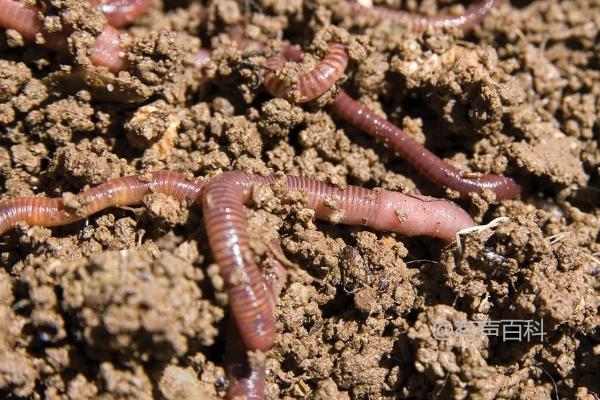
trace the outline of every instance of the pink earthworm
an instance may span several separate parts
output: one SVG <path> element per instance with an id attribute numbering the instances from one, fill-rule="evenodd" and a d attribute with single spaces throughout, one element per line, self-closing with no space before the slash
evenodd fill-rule
<path id="1" fill-rule="evenodd" d="M 249 243 L 249 236 L 245 223 L 245 211 L 243 205 L 250 201 L 252 189 L 255 184 L 269 184 L 277 181 L 277 176 L 262 177 L 238 171 L 223 174 L 207 185 L 204 191 L 203 210 L 209 243 L 230 294 L 230 305 L 244 343 L 249 349 L 267 350 L 273 344 L 276 334 L 272 307 L 263 284 L 260 270 L 252 258 Z M 375 230 L 394 231 L 411 236 L 426 235 L 451 240 L 457 231 L 473 225 L 473 221 L 467 213 L 453 203 L 422 196 L 410 196 L 382 190 L 370 190 L 355 186 L 350 186 L 343 190 L 312 179 L 290 176 L 285 176 L 286 189 L 304 191 L 308 197 L 308 208 L 314 210 L 316 218 L 343 224 L 364 226 Z"/>
<path id="2" fill-rule="evenodd" d="M 43 25 L 40 17 L 41 10 L 29 6 L 20 1 L 10 0 L 0 0 L 0 27 L 7 29 L 13 29 L 20 33 L 25 39 L 32 42 L 36 42 L 36 37 L 44 32 Z M 97 38 L 90 55 L 90 59 L 93 64 L 99 66 L 104 66 L 114 73 L 123 70 L 127 67 L 127 61 L 124 55 L 120 38 L 121 32 L 108 24 Z M 45 35 L 45 41 L 44 45 L 50 49 L 62 53 L 67 53 L 68 47 L 68 38 L 69 34 L 66 32 L 58 32 Z"/>
<path id="3" fill-rule="evenodd" d="M 266 373 L 266 368 L 263 361 L 251 361 L 248 356 L 248 349 L 245 345 L 242 339 L 237 325 L 233 319 L 229 319 L 226 340 L 225 370 L 229 381 L 226 399 L 231 399 L 242 398 L 248 400 L 260 400 L 264 399 L 264 388 Z"/>
<path id="4" fill-rule="evenodd" d="M 78 194 L 73 201 L 78 207 L 73 209 L 60 198 L 26 197 L 11 199 L 0 202 L 0 236 L 20 223 L 31 225 L 51 227 L 65 225 L 85 218 L 107 207 L 132 205 L 141 202 L 145 195 L 154 192 L 159 192 L 172 196 L 181 202 L 187 199 L 194 201 L 199 201 L 204 183 L 199 180 L 191 180 L 179 173 L 167 171 L 161 171 L 150 174 L 148 178 L 132 176 L 117 178 Z"/>
<path id="5" fill-rule="evenodd" d="M 260 400 L 264 398 L 264 386 L 266 373 L 264 360 L 257 358 L 251 361 L 248 356 L 247 349 L 242 340 L 236 325 L 230 318 L 226 342 L 225 368 L 229 381 L 227 399 L 242 398 L 249 400 Z M 287 276 L 287 272 L 279 259 L 284 256 L 279 240 L 273 240 L 273 249 L 267 253 L 267 263 L 272 266 L 272 273 L 263 272 L 263 278 L 269 301 L 273 308 L 276 306 Z M 279 257 L 274 256 L 275 251 Z"/>
<path id="6" fill-rule="evenodd" d="M 340 91 L 330 106 L 331 110 L 338 116 L 357 128 L 386 143 L 395 151 L 429 179 L 439 185 L 455 190 L 462 196 L 466 196 L 472 192 L 480 193 L 484 190 L 489 190 L 493 192 L 498 200 L 519 196 L 522 188 L 514 179 L 500 175 L 488 174 L 478 177 L 468 177 L 462 172 L 443 161 L 409 136 L 404 131 L 388 121 L 380 117 L 364 106 L 354 100 L 345 91 Z M 325 67 L 315 67 L 308 76 L 304 75 L 298 78 L 298 82 L 293 87 L 293 91 L 298 91 L 301 98 L 312 98 L 315 94 L 319 95 L 330 89 L 335 82 L 334 77 L 342 76 L 348 60 L 347 52 L 342 45 L 331 50 L 336 52 L 332 62 L 328 62 Z M 294 98 L 288 95 L 292 89 L 279 81 L 274 81 L 275 73 L 270 71 L 265 76 L 264 84 L 269 92 L 276 97 L 283 97 L 294 104 Z M 270 59 L 267 64 L 273 68 L 283 64 L 283 60 L 296 61 L 300 59 L 302 52 L 296 48 L 290 47 L 281 54 Z M 330 72 L 326 75 L 320 75 L 312 71 L 319 71 L 326 68 L 337 68 L 338 72 Z M 325 56 L 323 62 L 329 57 Z M 301 92 L 306 89 L 307 93 Z"/>
<path id="7" fill-rule="evenodd" d="M 263 76 L 263 83 L 268 92 L 275 97 L 279 97 L 284 98 L 293 103 L 303 103 L 311 101 L 319 97 L 333 86 L 343 75 L 348 62 L 348 58 L 345 45 L 335 43 L 330 45 L 328 51 L 322 60 L 311 70 L 295 78 L 295 82 L 288 81 L 277 73 L 286 63 L 291 61 L 296 62 L 300 61 L 302 57 L 302 51 L 295 47 L 290 46 L 280 53 L 272 57 L 267 60 L 267 70 Z"/>
<path id="8" fill-rule="evenodd" d="M 465 33 L 471 31 L 476 25 L 480 23 L 492 7 L 500 1 L 497 0 L 486 0 L 482 1 L 478 1 L 468 6 L 463 14 L 454 16 L 445 14 L 428 17 L 423 15 L 397 10 L 393 10 L 386 7 L 377 6 L 369 7 L 364 6 L 354 1 L 351 4 L 351 15 L 354 17 L 366 16 L 380 20 L 388 20 L 398 23 L 405 23 L 409 24 L 412 31 L 417 32 L 423 32 L 431 27 L 437 30 L 454 27 L 458 27 Z"/>
<path id="9" fill-rule="evenodd" d="M 106 16 L 108 24 L 117 28 L 121 28 L 133 23 L 137 18 L 146 13 L 152 6 L 155 0 L 88 0 L 92 6 L 99 6 L 104 15 Z"/>

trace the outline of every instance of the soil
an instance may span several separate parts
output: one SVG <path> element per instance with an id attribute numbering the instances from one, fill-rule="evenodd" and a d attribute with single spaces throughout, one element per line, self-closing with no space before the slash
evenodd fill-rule
<path id="1" fill-rule="evenodd" d="M 31 195 L 63 196 L 120 176 L 169 168 L 209 179 L 227 170 L 242 169 L 258 173 L 283 172 L 324 180 L 339 185 L 353 184 L 456 199 L 455 194 L 436 188 L 386 148 L 329 114 L 325 99 L 299 108 L 269 96 L 259 84 L 265 56 L 291 42 L 318 58 L 331 37 L 349 44 L 352 59 L 343 85 L 353 96 L 396 123 L 447 161 L 467 171 L 505 173 L 523 181 L 525 189 L 521 199 L 498 202 L 483 194 L 457 201 L 482 224 L 500 216 L 510 218 L 497 226 L 462 236 L 461 245 L 316 222 L 298 197 L 282 194 L 278 187 L 258 189 L 248 213 L 256 257 L 263 261 L 270 240 L 281 236 L 284 253 L 292 264 L 277 310 L 279 337 L 267 356 L 267 398 L 364 399 L 422 398 L 475 399 L 597 399 L 600 392 L 600 51 L 600 3 L 595 0 L 506 1 L 494 9 L 477 30 L 464 38 L 459 31 L 410 33 L 403 26 L 347 17 L 347 2 L 339 0 L 232 0 L 159 2 L 130 28 L 132 68 L 115 76 L 90 66 L 85 51 L 105 21 L 102 15 L 76 0 L 52 1 L 45 21 L 48 28 L 74 27 L 69 55 L 58 55 L 23 41 L 15 31 L 0 33 L 0 178 L 2 199 Z M 0 261 L 0 397 L 40 399 L 174 399 L 223 398 L 227 385 L 223 360 L 228 300 L 208 246 L 199 207 L 186 208 L 167 196 L 152 195 L 139 207 L 106 210 L 76 224 L 52 229 L 22 226 L 1 238 Z M 499 335 L 464 336 L 459 329 L 466 321 L 543 321 L 543 337 L 506 341 Z M 386 0 L 390 7 L 429 14 L 461 11 L 469 2 Z M 214 48 L 214 58 L 201 71 L 193 68 L 193 53 L 202 46 Z M 267 45 L 263 51 L 237 50 L 229 34 Z M 440 325 L 455 332 L 440 340 Z"/>

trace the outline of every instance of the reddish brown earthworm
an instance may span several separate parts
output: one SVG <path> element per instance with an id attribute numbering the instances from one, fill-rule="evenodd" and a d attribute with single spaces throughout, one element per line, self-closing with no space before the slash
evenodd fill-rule
<path id="1" fill-rule="evenodd" d="M 485 190 L 490 190 L 496 195 L 496 199 L 500 200 L 519 196 L 522 190 L 521 186 L 513 179 L 502 175 L 488 174 L 477 177 L 468 177 L 462 172 L 442 160 L 408 135 L 401 129 L 371 111 L 365 106 L 352 99 L 346 92 L 341 90 L 330 107 L 334 113 L 357 128 L 366 132 L 375 138 L 387 144 L 402 157 L 429 179 L 439 185 L 459 192 L 462 197 L 473 191 L 479 193 Z"/>
<path id="2" fill-rule="evenodd" d="M 231 399 L 242 398 L 248 400 L 260 400 L 264 399 L 264 388 L 266 372 L 263 360 L 250 360 L 248 356 L 248 349 L 245 345 L 240 335 L 238 327 L 234 319 L 229 319 L 226 341 L 226 345 L 225 368 L 229 383 L 227 390 L 227 399 Z"/>
<path id="3" fill-rule="evenodd" d="M 329 108 L 337 115 L 357 128 L 386 143 L 402 157 L 433 182 L 439 185 L 459 192 L 461 196 L 465 196 L 472 192 L 480 193 L 484 190 L 490 190 L 496 195 L 496 199 L 500 200 L 518 196 L 521 192 L 521 187 L 514 179 L 500 175 L 488 174 L 478 177 L 468 177 L 462 172 L 443 161 L 409 136 L 404 131 L 388 121 L 380 117 L 364 106 L 354 100 L 345 91 L 340 91 Z M 325 67 L 315 67 L 310 73 L 299 76 L 296 84 L 292 86 L 287 85 L 271 71 L 265 74 L 264 84 L 269 92 L 276 97 L 283 97 L 293 103 L 295 98 L 288 94 L 297 90 L 299 98 L 313 98 L 329 90 L 338 78 L 342 75 L 349 59 L 344 46 L 334 45 L 329 49 L 335 52 L 335 56 L 326 55 L 322 62 L 330 60 Z M 272 68 L 280 67 L 286 61 L 296 61 L 301 59 L 302 51 L 293 47 L 288 47 L 283 53 L 270 59 L 267 64 Z M 327 75 L 322 75 L 313 72 L 330 68 L 338 68 L 337 72 L 329 71 Z M 303 82 L 307 79 L 308 83 Z"/>
<path id="4" fill-rule="evenodd" d="M 69 207 L 62 198 L 26 197 L 11 199 L 0 202 L 0 236 L 20 223 L 31 225 L 50 227 L 64 225 L 83 219 L 92 214 L 109 207 L 131 205 L 141 202 L 145 195 L 152 192 L 159 192 L 172 196 L 181 201 L 188 199 L 192 201 L 198 201 L 203 187 L 203 182 L 199 180 L 190 180 L 180 173 L 166 171 L 154 172 L 146 179 L 133 176 L 118 178 L 82 192 L 68 203 L 77 205 L 76 209 Z"/>
<path id="5" fill-rule="evenodd" d="M 412 31 L 419 32 L 423 32 L 431 27 L 437 30 L 445 28 L 458 27 L 464 32 L 471 31 L 476 25 L 480 23 L 488 12 L 499 0 L 485 0 L 483 1 L 478 1 L 468 6 L 463 14 L 454 16 L 444 14 L 431 17 L 404 11 L 396 10 L 380 6 L 366 7 L 354 1 L 351 4 L 351 15 L 354 17 L 364 16 L 380 20 L 389 20 L 393 22 L 409 24 Z"/>
<path id="6" fill-rule="evenodd" d="M 231 310 L 244 343 L 250 349 L 267 351 L 274 342 L 276 334 L 273 310 L 266 293 L 260 269 L 253 260 L 246 223 L 244 204 L 248 202 L 255 178 L 248 174 L 236 172 L 222 174 L 205 188 L 203 200 L 203 210 L 208 239 L 214 258 L 219 266 L 228 292 Z"/>
<path id="7" fill-rule="evenodd" d="M 25 39 L 32 42 L 36 42 L 36 37 L 40 34 L 44 34 L 43 23 L 39 17 L 41 10 L 25 5 L 22 1 L 8 0 L 0 0 L 0 27 L 7 29 L 13 29 L 20 33 Z M 127 61 L 123 52 L 120 38 L 121 32 L 108 24 L 97 38 L 89 58 L 94 65 L 107 67 L 111 72 L 117 72 L 125 69 L 127 65 Z M 62 53 L 66 53 L 68 49 L 68 38 L 69 34 L 66 32 L 59 32 L 44 35 L 45 42 L 44 45 L 50 49 Z"/>
<path id="8" fill-rule="evenodd" d="M 149 10 L 153 4 L 155 0 L 88 0 L 93 7 L 99 5 L 100 9 L 106 17 L 109 24 L 114 27 L 121 28 L 134 22 L 138 18 Z"/>
<path id="9" fill-rule="evenodd" d="M 249 400 L 260 400 L 264 398 L 264 386 L 266 373 L 264 360 L 256 356 L 253 361 L 248 358 L 247 348 L 244 344 L 234 321 L 230 318 L 226 342 L 225 370 L 229 379 L 229 384 L 227 392 L 227 399 L 241 398 Z M 273 250 L 267 253 L 267 263 L 273 268 L 271 273 L 263 272 L 263 278 L 269 301 L 274 309 L 277 303 L 287 275 L 285 268 L 273 253 L 275 252 L 284 257 L 279 240 L 273 242 Z"/>
<path id="10" fill-rule="evenodd" d="M 6 29 L 13 29 L 17 31 L 28 41 L 36 41 L 36 35 L 42 31 L 42 23 L 38 17 L 40 10 L 26 5 L 22 2 L 13 0 L 0 0 L 0 26 Z M 66 52 L 67 48 L 67 43 L 64 39 L 64 35 L 60 33 L 52 33 L 45 36 L 45 46 L 53 50 L 61 52 Z"/>
<path id="11" fill-rule="evenodd" d="M 345 45 L 335 43 L 330 45 L 328 51 L 322 60 L 311 70 L 298 76 L 291 82 L 277 74 L 285 64 L 290 61 L 297 62 L 301 60 L 302 56 L 302 51 L 295 47 L 289 46 L 282 52 L 272 57 L 267 60 L 267 70 L 263 76 L 263 83 L 266 89 L 275 97 L 279 97 L 284 98 L 293 103 L 303 103 L 311 101 L 319 97 L 333 86 L 343 75 L 348 62 L 348 58 Z"/>

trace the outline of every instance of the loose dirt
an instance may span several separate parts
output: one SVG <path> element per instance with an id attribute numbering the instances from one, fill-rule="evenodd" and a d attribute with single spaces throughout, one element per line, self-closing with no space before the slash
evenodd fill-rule
<path id="1" fill-rule="evenodd" d="M 264 261 L 270 240 L 281 236 L 284 253 L 292 264 L 277 310 L 279 338 L 267 357 L 267 398 L 364 399 L 422 398 L 521 399 L 598 399 L 600 376 L 600 149 L 600 3 L 593 0 L 506 1 L 492 11 L 481 26 L 465 38 L 457 31 L 416 35 L 390 23 L 348 18 L 348 2 L 337 0 L 232 0 L 159 2 L 130 29 L 132 68 L 116 76 L 92 67 L 85 53 L 104 24 L 104 17 L 81 1 L 52 1 L 45 22 L 50 29 L 74 26 L 69 55 L 60 56 L 23 41 L 15 31 L 2 32 L 0 39 L 0 198 L 30 195 L 64 196 L 119 176 L 169 168 L 209 179 L 230 169 L 303 175 L 342 186 L 350 184 L 453 198 L 454 194 L 436 188 L 386 148 L 330 115 L 325 98 L 301 108 L 269 96 L 259 84 L 266 54 L 281 49 L 288 40 L 319 58 L 332 36 L 350 45 L 351 61 L 343 85 L 353 96 L 398 125 L 450 163 L 465 170 L 511 174 L 524 182 L 523 198 L 496 203 L 486 194 L 458 201 L 481 223 L 509 216 L 500 226 L 463 236 L 462 248 L 427 238 L 413 238 L 315 222 L 300 193 L 283 193 L 279 186 L 256 189 L 248 214 L 256 260 Z M 222 366 L 228 301 L 207 243 L 200 208 L 180 204 L 167 196 L 151 195 L 138 207 L 105 210 L 79 223 L 52 229 L 22 226 L 2 238 L 0 254 L 0 396 L 10 398 L 85 399 L 172 399 L 223 398 L 228 383 Z M 543 321 L 544 337 L 506 341 L 499 335 L 464 335 L 465 321 Z M 389 6 L 422 13 L 459 12 L 468 2 L 389 0 Z M 214 57 L 201 71 L 194 68 L 192 54 L 202 46 L 214 48 Z M 256 51 L 236 49 L 234 39 L 261 44 Z M 455 332 L 440 339 L 440 326 Z"/>

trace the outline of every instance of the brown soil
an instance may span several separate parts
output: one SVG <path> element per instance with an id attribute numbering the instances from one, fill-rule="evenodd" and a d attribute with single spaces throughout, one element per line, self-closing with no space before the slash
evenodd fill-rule
<path id="1" fill-rule="evenodd" d="M 258 83 L 264 56 L 236 51 L 228 34 L 240 23 L 245 37 L 277 51 L 289 40 L 319 57 L 331 36 L 349 44 L 352 59 L 344 85 L 355 97 L 392 120 L 457 167 L 482 172 L 505 173 L 525 181 L 522 199 L 491 204 L 486 196 L 474 196 L 460 202 L 481 224 L 505 215 L 511 221 L 463 237 L 461 252 L 455 245 L 315 222 L 299 198 L 282 196 L 278 187 L 258 189 L 248 213 L 257 257 L 263 258 L 270 239 L 281 236 L 284 252 L 293 264 L 277 310 L 279 337 L 268 357 L 267 398 L 364 399 L 397 398 L 545 399 L 556 398 L 598 399 L 600 388 L 600 149 L 600 2 L 593 0 L 505 1 L 466 39 L 457 32 L 410 34 L 402 27 L 345 17 L 345 0 L 216 0 L 207 5 L 185 0 L 161 3 L 131 27 L 133 68 L 117 77 L 91 68 L 85 50 L 104 18 L 76 1 L 54 1 L 46 26 L 75 25 L 70 58 L 24 43 L 15 31 L 2 32 L 0 70 L 0 176 L 2 199 L 35 194 L 58 196 L 123 175 L 167 168 L 209 178 L 228 170 L 243 169 L 259 173 L 278 171 L 325 180 L 338 185 L 355 184 L 413 193 L 455 197 L 432 186 L 386 148 L 331 116 L 321 103 L 300 108 L 270 97 Z M 228 300 L 207 244 L 200 211 L 157 194 L 138 207 L 106 210 L 80 223 L 53 229 L 23 226 L 1 238 L 0 253 L 0 397 L 64 399 L 182 399 L 223 397 L 227 383 L 222 364 Z M 462 321 L 508 320 L 543 320 L 546 337 L 510 342 L 491 336 L 436 338 L 434 327 L 446 324 L 457 330 Z M 466 1 L 385 1 L 392 6 L 425 13 L 459 12 Z M 191 56 L 201 45 L 216 49 L 213 60 L 202 73 L 190 68 Z"/>

